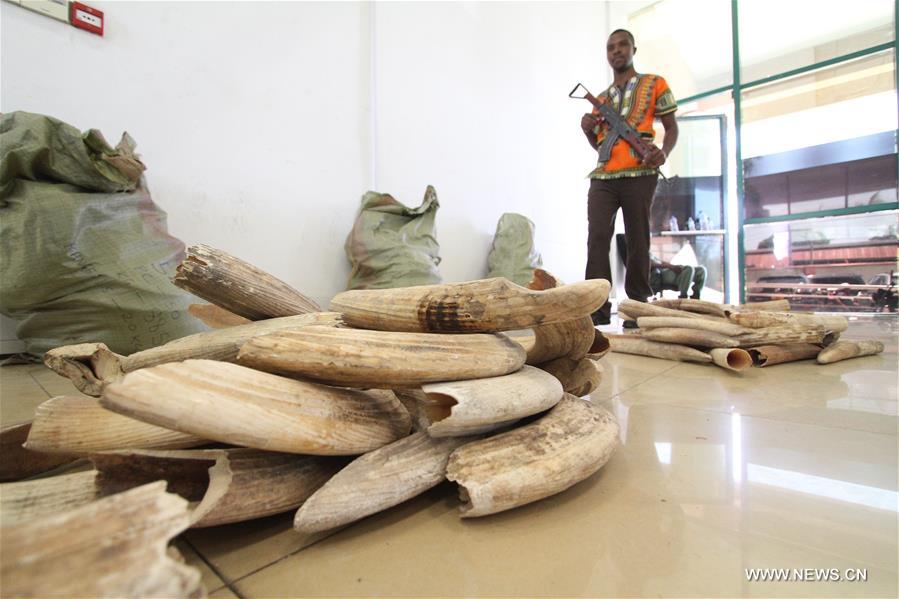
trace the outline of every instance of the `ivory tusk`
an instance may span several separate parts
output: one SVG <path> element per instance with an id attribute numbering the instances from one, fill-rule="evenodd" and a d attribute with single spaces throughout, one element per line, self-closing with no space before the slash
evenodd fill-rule
<path id="1" fill-rule="evenodd" d="M 667 343 L 662 343 L 648 340 L 636 335 L 608 334 L 613 352 L 633 354 L 671 360 L 699 362 L 711 362 L 710 354 L 685 346 Z"/>
<path id="2" fill-rule="evenodd" d="M 519 369 L 525 362 L 525 352 L 518 344 L 501 334 L 471 334 L 457 335 L 426 333 L 410 333 L 319 327 L 307 327 L 300 331 L 289 331 L 253 338 L 242 347 L 238 356 L 239 363 L 263 371 L 304 377 L 328 384 L 357 387 L 400 388 L 416 387 L 426 383 L 450 380 L 462 380 L 504 375 Z"/>
<path id="3" fill-rule="evenodd" d="M 205 595 L 199 571 L 172 559 L 165 549 L 169 541 L 190 525 L 185 499 L 165 492 L 165 482 L 159 481 L 45 517 L 3 527 L 3 559 L 0 566 L 4 595 L 12 597 L 199 597 Z"/>
<path id="4" fill-rule="evenodd" d="M 172 283 L 237 315 L 253 320 L 296 315 L 321 311 L 315 302 L 284 282 L 259 268 L 223 251 L 204 244 L 187 247 L 186 257 L 178 267 Z"/>
<path id="5" fill-rule="evenodd" d="M 267 450 L 316 455 L 351 455 L 365 453 L 408 434 L 411 424 L 409 414 L 391 391 L 343 389 L 289 379 L 257 371 L 235 364 L 205 360 L 189 360 L 182 363 L 165 364 L 128 373 L 121 381 L 108 386 L 101 401 L 103 406 L 127 416 L 221 442 Z"/>
<path id="6" fill-rule="evenodd" d="M 790 326 L 798 328 L 819 326 L 827 330 L 835 332 L 842 332 L 848 329 L 848 318 L 837 315 L 822 315 L 791 313 L 782 313 L 763 311 L 735 313 L 730 315 L 730 321 L 739 325 L 754 329 L 773 327 Z"/>
<path id="7" fill-rule="evenodd" d="M 283 330 L 297 330 L 311 325 L 340 326 L 340 315 L 332 312 L 318 312 L 304 315 L 270 319 L 238 326 L 195 334 L 175 340 L 163 345 L 134 353 L 126 357 L 112 352 L 102 343 L 93 343 L 59 347 L 47 352 L 44 359 L 46 365 L 59 374 L 70 379 L 79 390 L 88 395 L 100 396 L 106 385 L 119 379 L 126 373 L 147 367 L 190 359 L 208 359 L 226 361 L 235 361 L 240 347 L 253 337 Z"/>
<path id="8" fill-rule="evenodd" d="M 640 335 L 644 339 L 652 341 L 691 346 L 697 346 L 705 348 L 717 348 L 738 347 L 739 343 L 735 338 L 705 330 L 682 328 L 653 328 L 641 331 Z"/>
<path id="9" fill-rule="evenodd" d="M 24 445 L 26 449 L 45 453 L 62 454 L 69 456 L 84 455 L 94 452 L 127 448 L 172 449 L 197 446 L 207 442 L 203 438 L 139 421 L 113 412 L 102 407 L 97 399 L 78 396 L 59 396 L 46 401 L 37 407 L 32 426 Z"/>
<path id="10" fill-rule="evenodd" d="M 424 385 L 422 389 L 430 402 L 424 406 L 431 423 L 426 432 L 433 437 L 462 436 L 484 432 L 546 410 L 557 404 L 564 395 L 562 385 L 556 377 L 540 369 L 525 365 L 521 370 L 508 375 L 472 380 L 440 383 Z"/>
<path id="11" fill-rule="evenodd" d="M 609 282 L 601 279 L 589 280 L 542 291 L 528 290 L 501 277 L 461 283 L 374 290 L 353 290 L 340 293 L 332 299 L 330 309 L 342 313 L 347 324 L 354 327 L 390 331 L 423 332 L 493 332 L 531 328 L 535 326 L 570 320 L 589 315 L 605 302 L 610 288 Z"/>
<path id="12" fill-rule="evenodd" d="M 809 359 L 814 359 L 822 350 L 821 346 L 805 343 L 798 344 L 776 345 L 767 345 L 754 347 L 748 350 L 753 360 L 754 365 L 758 367 L 764 367 L 784 363 Z"/>
<path id="13" fill-rule="evenodd" d="M 565 392 L 580 397 L 588 395 L 598 388 L 601 382 L 603 370 L 602 366 L 596 359 L 586 358 L 576 361 L 563 357 L 537 366 L 556 377 L 560 382 Z"/>
<path id="14" fill-rule="evenodd" d="M 609 413 L 587 401 L 568 395 L 543 417 L 533 423 L 487 439 L 467 444 L 453 452 L 447 466 L 447 478 L 459 484 L 462 500 L 461 517 L 477 517 L 508 510 L 561 492 L 593 474 L 607 462 L 618 443 L 618 424 Z"/>
<path id="15" fill-rule="evenodd" d="M 15 481 L 39 474 L 73 461 L 73 457 L 65 455 L 42 453 L 23 447 L 33 423 L 27 422 L 0 428 L 0 454 L 2 458 L 0 462 L 0 482 Z"/>
<path id="16" fill-rule="evenodd" d="M 360 456 L 339 472 L 303 503 L 294 518 L 294 528 L 301 533 L 314 533 L 339 527 L 394 506 L 420 494 L 444 480 L 449 456 L 456 448 L 472 441 L 478 437 L 451 437 L 439 439 L 431 438 L 426 432 L 419 432 Z"/>
<path id="17" fill-rule="evenodd" d="M 827 364 L 852 358 L 878 354 L 884 351 L 884 347 L 883 343 L 873 340 L 862 340 L 858 341 L 840 341 L 830 346 L 823 349 L 817 356 L 817 362 L 820 364 Z"/>
<path id="18" fill-rule="evenodd" d="M 708 331 L 726 336 L 734 336 L 747 333 L 751 331 L 750 329 L 737 325 L 726 322 L 701 319 L 689 319 L 669 317 L 659 317 L 649 316 L 637 318 L 638 327 L 645 331 L 649 329 L 664 328 L 694 329 Z"/>
<path id="19" fill-rule="evenodd" d="M 94 454 L 90 456 L 99 473 L 97 480 L 99 494 L 109 495 L 159 479 L 167 480 L 169 490 L 191 501 L 190 518 L 192 528 L 214 526 L 259 518 L 295 509 L 347 463 L 344 458 L 304 456 L 242 448 L 222 449 L 167 451 L 152 451 L 130 450 Z"/>

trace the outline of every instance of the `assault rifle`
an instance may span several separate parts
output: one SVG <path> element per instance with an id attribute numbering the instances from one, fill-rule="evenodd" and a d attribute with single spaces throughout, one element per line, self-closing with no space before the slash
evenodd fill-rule
<path id="1" fill-rule="evenodd" d="M 632 147 L 642 161 L 646 160 L 652 152 L 652 146 L 644 141 L 638 132 L 608 103 L 600 102 L 579 82 L 569 94 L 569 98 L 586 99 L 599 111 L 600 115 L 608 124 L 609 128 L 598 151 L 600 161 L 605 162 L 610 159 L 612 148 L 618 140 L 622 139 Z M 583 90 L 583 95 L 575 95 L 579 88 Z M 665 179 L 666 178 L 657 167 L 655 170 Z"/>

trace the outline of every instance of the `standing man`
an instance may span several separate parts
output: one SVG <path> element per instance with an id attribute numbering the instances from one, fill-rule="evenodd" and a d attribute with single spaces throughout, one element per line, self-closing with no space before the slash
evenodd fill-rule
<path id="1" fill-rule="evenodd" d="M 650 212 L 658 175 L 657 168 L 664 163 L 677 142 L 678 129 L 674 114 L 677 108 L 675 99 L 665 80 L 657 75 L 637 73 L 632 64 L 636 49 L 632 33 L 620 28 L 612 33 L 607 42 L 607 59 L 614 72 L 614 83 L 596 98 L 601 102 L 610 103 L 651 146 L 654 137 L 653 122 L 658 117 L 664 126 L 665 134 L 662 149 L 653 146 L 653 153 L 643 162 L 627 142 L 620 138 L 613 146 L 609 161 L 600 163 L 590 175 L 591 182 L 588 197 L 588 256 L 585 279 L 602 278 L 612 281 L 609 253 L 617 210 L 622 208 L 627 246 L 625 290 L 629 298 L 645 302 L 652 293 L 649 282 Z M 595 110 L 582 116 L 581 127 L 591 146 L 598 150 L 609 127 Z M 608 301 L 593 314 L 594 325 L 610 323 L 611 305 Z"/>

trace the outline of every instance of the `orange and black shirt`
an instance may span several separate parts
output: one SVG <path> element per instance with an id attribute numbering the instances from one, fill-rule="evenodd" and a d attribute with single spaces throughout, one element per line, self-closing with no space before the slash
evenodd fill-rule
<path id="1" fill-rule="evenodd" d="M 653 126 L 654 119 L 677 111 L 676 100 L 665 79 L 660 76 L 651 74 L 637 74 L 628 81 L 623 92 L 614 84 L 596 97 L 601 102 L 609 102 L 648 143 L 652 143 L 655 136 Z M 655 174 L 656 170 L 645 166 L 640 161 L 638 155 L 626 141 L 619 139 L 613 146 L 609 161 L 599 163 L 588 177 L 596 179 L 611 179 Z M 602 121 L 595 130 L 597 142 L 601 144 L 609 127 L 608 123 Z M 598 110 L 594 108 L 593 114 L 599 114 Z"/>

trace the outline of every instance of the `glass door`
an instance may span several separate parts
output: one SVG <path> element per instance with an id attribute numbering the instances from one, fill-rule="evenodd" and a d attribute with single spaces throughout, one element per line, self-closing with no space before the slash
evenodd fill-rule
<path id="1" fill-rule="evenodd" d="M 729 302 L 726 290 L 726 222 L 725 201 L 727 186 L 726 165 L 727 122 L 724 115 L 678 117 L 679 133 L 677 145 L 662 170 L 668 179 L 660 179 L 651 211 L 651 251 L 657 259 L 676 265 L 703 266 L 706 270 L 705 285 L 700 298 L 716 302 Z M 677 297 L 677 291 L 666 290 L 661 293 L 665 297 Z"/>

